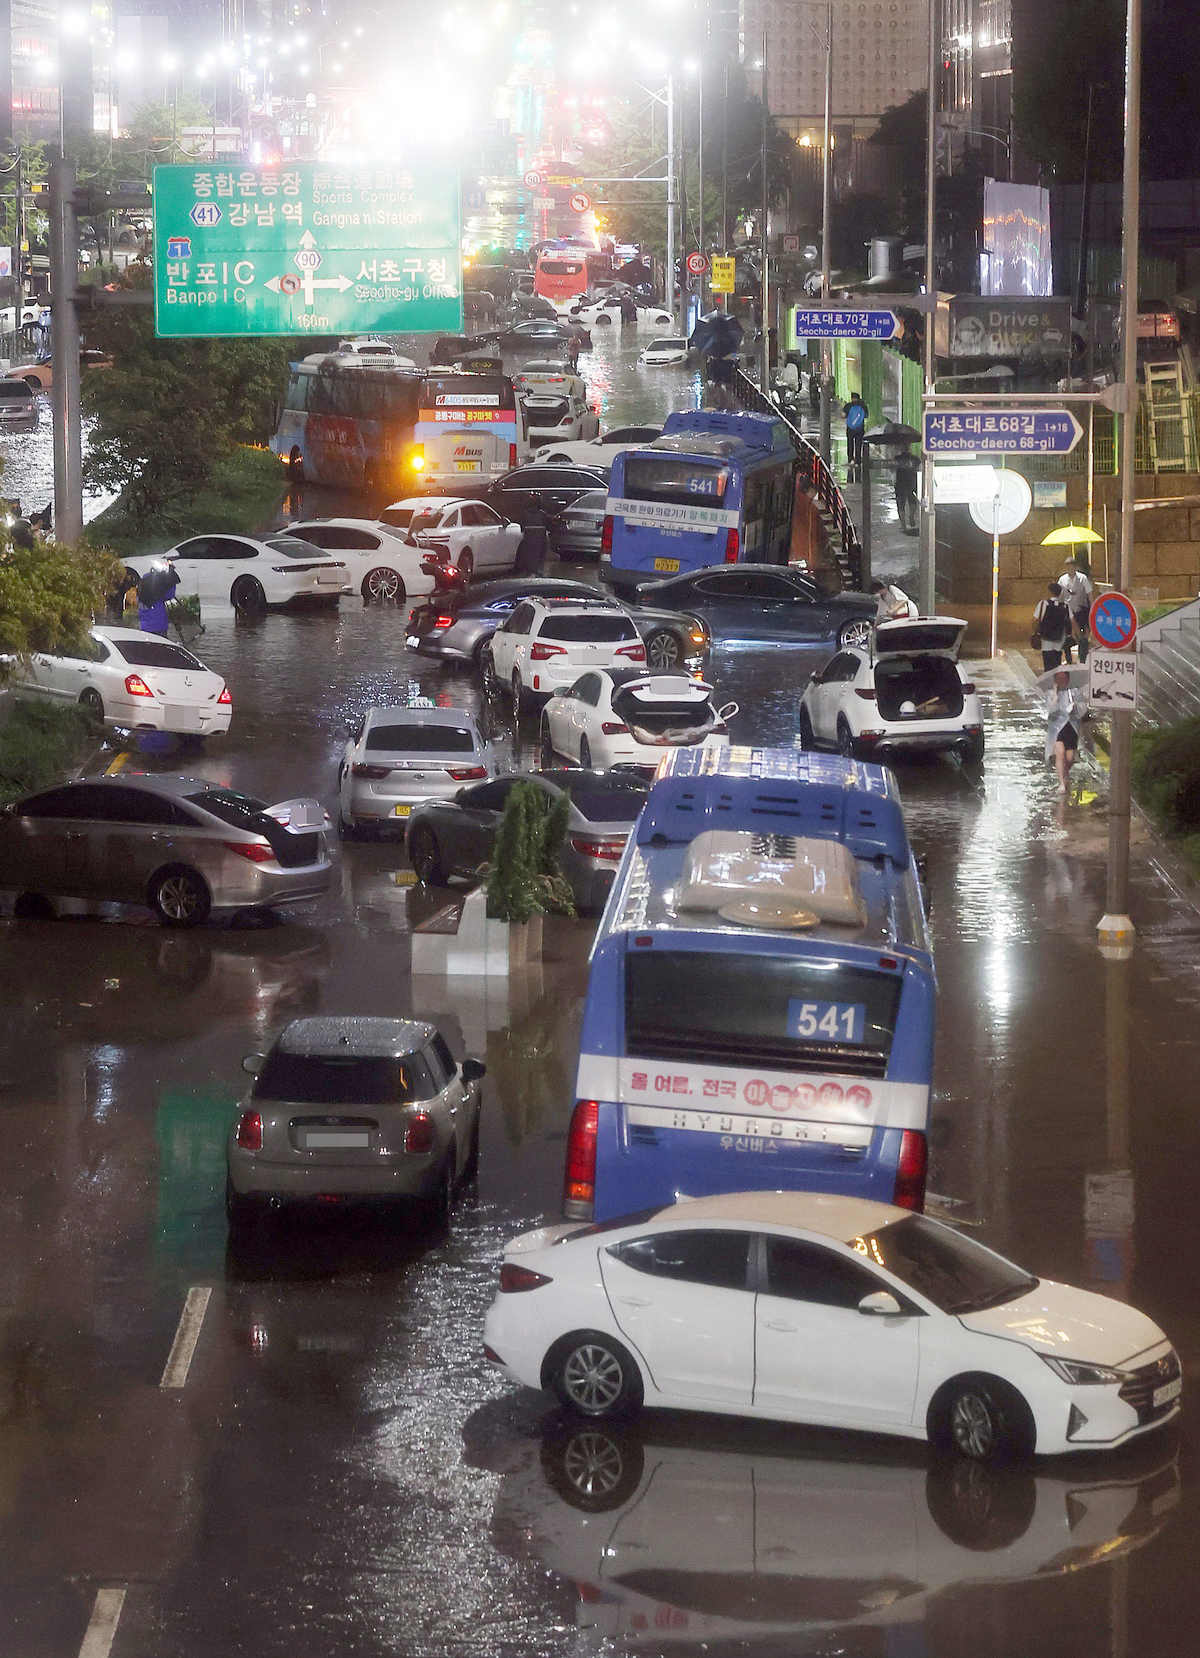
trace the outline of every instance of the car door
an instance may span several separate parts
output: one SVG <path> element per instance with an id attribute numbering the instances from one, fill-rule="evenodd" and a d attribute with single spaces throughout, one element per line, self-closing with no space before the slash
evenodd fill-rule
<path id="1" fill-rule="evenodd" d="M 494 779 L 462 792 L 453 807 L 438 820 L 440 830 L 444 820 L 447 832 L 442 838 L 442 850 L 457 872 L 472 873 L 490 858 L 500 818 L 510 791 L 518 778 Z"/>
<path id="2" fill-rule="evenodd" d="M 215 538 L 200 535 L 182 543 L 169 555 L 179 579 L 178 592 L 180 596 L 199 596 L 202 600 L 213 597 L 211 585 L 212 554 L 210 549 Z"/>
<path id="3" fill-rule="evenodd" d="M 50 896 L 82 896 L 80 889 L 86 867 L 86 829 L 92 813 L 94 788 L 85 784 L 48 790 L 13 809 L 5 821 L 3 882 L 14 890 Z"/>
<path id="4" fill-rule="evenodd" d="M 785 575 L 759 570 L 739 570 L 735 568 L 698 578 L 695 585 L 699 591 L 715 591 L 725 614 L 721 630 L 727 641 L 736 642 L 741 640 L 790 642 L 808 635 L 794 632 L 801 619 L 795 601 L 795 591 Z"/>
<path id="5" fill-rule="evenodd" d="M 570 746 L 567 752 L 575 759 L 580 760 L 583 739 L 587 739 L 594 763 L 602 763 L 599 758 L 605 740 L 599 729 L 598 708 L 603 696 L 604 682 L 600 675 L 591 672 L 575 683 L 577 694 L 570 713 Z"/>
<path id="6" fill-rule="evenodd" d="M 920 1315 L 907 1301 L 900 1315 L 863 1314 L 858 1305 L 866 1295 L 893 1288 L 865 1266 L 817 1241 L 767 1234 L 761 1241 L 761 1279 L 756 1311 L 754 1413 L 878 1428 L 912 1423 L 918 1375 Z"/>
<path id="7" fill-rule="evenodd" d="M 441 1034 L 437 1032 L 420 1056 L 440 1091 L 434 1109 L 445 1114 L 454 1143 L 456 1176 L 464 1173 L 469 1158 L 478 1116 L 478 1092 L 461 1079 L 459 1068 Z"/>
<path id="8" fill-rule="evenodd" d="M 814 694 L 810 700 L 814 732 L 820 739 L 832 741 L 836 738 L 837 722 L 846 685 L 857 675 L 858 659 L 850 652 L 840 652 L 820 672 L 814 686 Z"/>
<path id="9" fill-rule="evenodd" d="M 698 1405 L 750 1406 L 754 1382 L 754 1302 L 749 1271 L 751 1233 L 728 1230 L 675 1228 L 598 1250 L 601 1276 L 617 1326 L 641 1356 L 657 1389 L 673 1398 Z"/>
<path id="10" fill-rule="evenodd" d="M 496 676 L 507 686 L 519 648 L 528 632 L 534 614 L 533 607 L 527 600 L 520 604 L 493 634 L 491 645 Z"/>
<path id="11" fill-rule="evenodd" d="M 469 548 L 472 553 L 475 572 L 490 572 L 505 568 L 505 549 L 493 531 L 496 519 L 483 503 L 469 503 L 460 509 L 461 532 L 459 540 L 461 548 Z"/>
<path id="12" fill-rule="evenodd" d="M 130 903 L 145 903 L 150 875 L 169 863 L 190 861 L 193 837 L 187 831 L 199 828 L 197 819 L 171 799 L 146 789 L 119 787 L 98 787 L 94 816 L 88 830 L 88 882 L 93 896 Z"/>
<path id="13" fill-rule="evenodd" d="M 258 549 L 253 542 L 236 536 L 209 537 L 209 553 L 203 564 L 204 573 L 202 579 L 205 585 L 201 590 L 202 603 L 206 596 L 212 601 L 230 603 L 233 586 L 239 575 L 251 573 L 266 589 L 268 585 L 263 570 L 255 570 L 254 563 L 258 556 Z"/>

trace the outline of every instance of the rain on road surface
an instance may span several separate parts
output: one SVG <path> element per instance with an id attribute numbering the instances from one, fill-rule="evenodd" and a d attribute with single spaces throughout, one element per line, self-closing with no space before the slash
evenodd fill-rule
<path id="1" fill-rule="evenodd" d="M 269 924 L 172 935 L 143 920 L 0 921 L 6 1167 L 0 1216 L 0 1625 L 9 1658 L 104 1656 L 169 1658 L 496 1654 L 511 1658 L 625 1652 L 1150 1658 L 1195 1647 L 1197 1478 L 1188 1432 L 1158 1436 L 1114 1457 L 1069 1457 L 1014 1473 L 938 1463 L 918 1444 L 681 1414 L 651 1415 L 620 1431 L 578 1428 L 542 1397 L 516 1392 L 487 1369 L 479 1333 L 503 1239 L 556 1213 L 591 927 L 566 921 L 549 927 L 546 962 L 483 999 L 409 976 L 409 927 L 430 899 L 410 885 L 398 843 L 348 844 L 335 890 Z M 981 775 L 946 761 L 901 770 L 909 826 L 927 864 L 941 989 L 930 1202 L 1037 1272 L 1130 1298 L 1166 1327 L 1193 1381 L 1200 1345 L 1194 1212 L 1198 917 L 1174 895 L 1149 846 L 1135 851 L 1135 912 L 1143 931 L 1132 963 L 1104 963 L 1093 944 L 1103 893 L 1103 821 L 1095 802 L 1061 804 L 1043 767 L 1039 711 L 1009 673 L 980 664 L 990 750 Z M 240 1061 L 298 1013 L 410 1013 L 440 1020 L 454 1048 L 488 1062 L 480 1174 L 444 1244 L 347 1216 L 274 1226 L 231 1250 L 223 1211 L 223 1140 L 245 1080 Z M 472 680 L 407 653 L 402 613 L 345 600 L 341 614 L 211 619 L 197 650 L 233 687 L 234 728 L 206 750 L 134 755 L 128 765 L 185 770 L 276 798 L 312 791 L 333 805 L 335 764 L 349 724 L 371 702 L 424 694 L 479 708 Z M 740 702 L 734 740 L 790 744 L 805 653 L 719 651 L 711 671 L 721 697 Z M 484 711 L 517 758 L 530 758 L 532 731 Z"/>

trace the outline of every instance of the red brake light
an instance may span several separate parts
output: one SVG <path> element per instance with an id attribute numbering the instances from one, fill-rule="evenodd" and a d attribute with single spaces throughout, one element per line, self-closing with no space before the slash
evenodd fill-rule
<path id="1" fill-rule="evenodd" d="M 855 694 L 864 700 L 872 701 L 876 701 L 876 691 L 873 689 L 856 689 Z"/>
<path id="2" fill-rule="evenodd" d="M 515 468 L 517 464 L 517 447 L 515 443 L 510 442 L 509 449 L 509 469 Z"/>
<path id="3" fill-rule="evenodd" d="M 633 661 L 645 662 L 646 657 L 644 644 L 639 643 L 620 647 L 619 646 L 615 654 L 626 657 Z"/>
<path id="4" fill-rule="evenodd" d="M 240 1148 L 256 1152 L 262 1149 L 263 1141 L 261 1113 L 254 1110 L 247 1110 L 242 1113 L 239 1122 L 236 1137 L 236 1143 Z"/>
<path id="5" fill-rule="evenodd" d="M 503 1293 L 523 1292 L 535 1289 L 552 1281 L 550 1278 L 527 1268 L 505 1261 L 501 1266 L 499 1278 L 499 1290 Z"/>
<path id="6" fill-rule="evenodd" d="M 409 1116 L 405 1131 L 404 1148 L 406 1153 L 422 1155 L 430 1153 L 434 1148 L 434 1130 L 433 1119 L 427 1111 L 416 1111 Z"/>
<path id="7" fill-rule="evenodd" d="M 625 848 L 626 842 L 624 838 L 613 837 L 603 838 L 572 837 L 570 844 L 580 855 L 610 862 L 619 862 Z"/>
<path id="8" fill-rule="evenodd" d="M 125 681 L 126 693 L 132 696 L 149 698 L 154 695 L 143 679 L 138 674 L 130 674 Z"/>
<path id="9" fill-rule="evenodd" d="M 599 1103 L 594 1100 L 577 1100 L 573 1111 L 569 1130 L 564 1173 L 563 1210 L 565 1218 L 591 1220 L 593 1212 L 598 1128 Z"/>
<path id="10" fill-rule="evenodd" d="M 226 849 L 255 863 L 263 863 L 275 860 L 275 853 L 270 844 L 225 842 L 224 845 Z"/>
<path id="11" fill-rule="evenodd" d="M 434 629 L 443 629 L 448 628 L 452 625 L 454 618 L 450 615 L 446 614 L 442 614 L 435 617 L 432 625 Z"/>
<path id="12" fill-rule="evenodd" d="M 229 706 L 232 704 L 232 698 L 227 686 L 222 689 L 217 699 L 218 704 Z"/>
<path id="13" fill-rule="evenodd" d="M 914 1130 L 905 1130 L 902 1135 L 893 1202 L 900 1207 L 920 1212 L 924 1207 L 927 1172 L 927 1142 L 924 1134 Z"/>
<path id="14" fill-rule="evenodd" d="M 482 766 L 453 766 L 447 768 L 448 774 L 453 780 L 460 781 L 476 780 L 486 778 L 487 774 L 486 768 Z"/>
<path id="15" fill-rule="evenodd" d="M 356 763 L 351 766 L 352 775 L 372 780 L 381 780 L 390 776 L 392 768 L 387 766 Z"/>
<path id="16" fill-rule="evenodd" d="M 602 733 L 606 735 L 627 734 L 628 730 L 627 725 L 621 722 L 603 722 L 601 726 Z"/>
<path id="17" fill-rule="evenodd" d="M 740 536 L 739 531 L 736 527 L 728 530 L 726 540 L 724 562 L 729 563 L 737 562 L 740 549 Z"/>
<path id="18" fill-rule="evenodd" d="M 544 661 L 560 655 L 567 655 L 566 649 L 538 642 L 531 645 L 530 656 L 531 660 Z"/>
<path id="19" fill-rule="evenodd" d="M 614 527 L 614 515 L 606 515 L 603 519 L 601 541 L 601 553 L 611 555 L 613 543 Z"/>

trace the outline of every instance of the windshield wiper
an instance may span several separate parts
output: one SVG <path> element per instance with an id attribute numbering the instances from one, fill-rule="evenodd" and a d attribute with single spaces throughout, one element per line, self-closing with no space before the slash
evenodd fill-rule
<path id="1" fill-rule="evenodd" d="M 1040 1281 L 1036 1278 L 1031 1278 L 1024 1284 L 1014 1288 L 1005 1288 L 989 1296 L 968 1302 L 957 1304 L 947 1310 L 955 1316 L 967 1313 L 974 1313 L 1002 1305 L 1036 1288 Z"/>

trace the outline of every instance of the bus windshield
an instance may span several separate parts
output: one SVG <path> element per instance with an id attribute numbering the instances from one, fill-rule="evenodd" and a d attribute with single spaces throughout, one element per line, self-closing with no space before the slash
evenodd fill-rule
<path id="1" fill-rule="evenodd" d="M 720 504 L 724 499 L 730 478 L 729 469 L 710 462 L 645 451 L 627 454 L 625 461 L 625 496 L 630 499 L 666 502 L 679 505 L 702 504 Z"/>
<path id="2" fill-rule="evenodd" d="M 455 421 L 465 418 L 468 411 L 511 410 L 515 409 L 515 396 L 511 379 L 502 375 L 468 374 L 426 377 L 421 398 L 421 420 Z"/>

